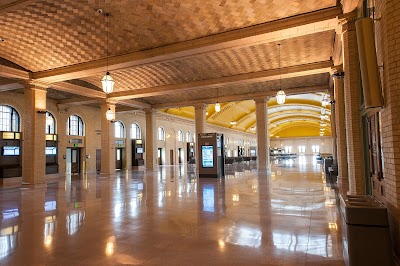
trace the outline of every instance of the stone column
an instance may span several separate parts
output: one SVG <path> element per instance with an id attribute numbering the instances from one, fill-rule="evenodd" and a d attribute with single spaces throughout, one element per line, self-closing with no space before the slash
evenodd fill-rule
<path id="1" fill-rule="evenodd" d="M 333 160 L 333 164 L 337 164 L 337 143 L 336 145 L 337 140 L 335 119 L 335 104 L 333 103 L 332 102 L 330 106 L 331 108 L 331 112 L 330 121 L 331 125 L 332 141 L 332 150 Z M 334 99 L 334 94 L 332 90 L 331 97 L 329 98 Z"/>
<path id="2" fill-rule="evenodd" d="M 146 158 L 145 161 L 145 165 L 147 170 L 157 170 L 157 139 L 156 116 L 156 111 L 153 109 L 145 109 L 146 126 L 145 153 Z"/>
<path id="3" fill-rule="evenodd" d="M 128 170 L 132 168 L 132 148 L 131 129 L 131 124 L 127 124 L 125 125 L 126 129 L 125 143 L 124 156 L 124 169 Z"/>
<path id="4" fill-rule="evenodd" d="M 344 92 L 346 124 L 347 156 L 349 187 L 349 193 L 354 194 L 364 194 L 365 189 L 364 182 L 363 154 L 362 153 L 363 148 L 361 132 L 360 95 L 360 91 L 359 84 L 360 84 L 357 40 L 355 26 L 355 18 L 344 21 L 342 28 L 342 42 L 344 77 Z"/>
<path id="5" fill-rule="evenodd" d="M 46 184 L 45 177 L 46 157 L 45 153 L 46 141 L 46 136 L 45 132 L 46 126 L 46 89 L 34 87 L 33 85 L 27 84 L 24 90 L 25 109 L 23 117 L 22 150 L 22 182 L 25 184 Z"/>
<path id="6" fill-rule="evenodd" d="M 257 157 L 258 169 L 259 173 L 269 173 L 269 146 L 268 123 L 268 116 L 267 111 L 268 113 L 267 99 L 262 98 L 260 99 L 255 99 L 256 111 L 256 120 L 257 142 Z"/>
<path id="7" fill-rule="evenodd" d="M 100 113 L 101 119 L 101 173 L 108 175 L 112 175 L 115 174 L 116 153 L 115 146 L 115 131 L 113 122 L 106 119 L 106 112 L 110 109 L 115 115 L 115 103 L 106 100 L 101 103 L 101 115 Z"/>
<path id="8" fill-rule="evenodd" d="M 348 178 L 347 155 L 346 132 L 346 118 L 345 114 L 344 91 L 344 74 L 341 66 L 336 66 L 333 70 L 334 89 L 335 121 L 336 142 L 337 150 L 337 157 L 336 159 L 338 167 L 338 185 L 340 189 L 340 193 L 345 194 L 348 190 Z"/>
<path id="9" fill-rule="evenodd" d="M 206 133 L 206 109 L 208 105 L 206 104 L 199 104 L 194 106 L 195 110 L 195 133 L 196 144 L 198 140 L 198 134 L 201 133 Z M 199 169 L 199 164 L 201 159 L 200 155 L 200 151 L 197 150 L 197 145 L 195 145 L 195 147 L 196 153 L 195 151 L 196 159 L 196 169 L 197 173 Z"/>

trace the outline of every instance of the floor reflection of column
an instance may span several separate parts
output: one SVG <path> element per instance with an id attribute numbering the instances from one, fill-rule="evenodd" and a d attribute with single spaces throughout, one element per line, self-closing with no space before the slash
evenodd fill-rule
<path id="1" fill-rule="evenodd" d="M 258 192 L 259 200 L 259 214 L 261 233 L 262 233 L 261 240 L 261 246 L 273 248 L 273 222 L 273 218 L 278 218 L 272 213 L 271 202 L 271 182 L 270 177 L 266 174 L 259 174 L 258 182 L 253 182 L 252 189 L 254 192 L 255 190 Z"/>
<path id="2" fill-rule="evenodd" d="M 32 189 L 24 190 L 21 193 L 21 217 L 24 217 L 24 221 L 21 225 L 19 251 L 25 252 L 29 250 L 30 257 L 18 258 L 20 260 L 18 264 L 22 264 L 39 265 L 43 263 L 46 252 L 44 242 L 45 215 L 44 210 L 46 188 L 36 188 Z"/>

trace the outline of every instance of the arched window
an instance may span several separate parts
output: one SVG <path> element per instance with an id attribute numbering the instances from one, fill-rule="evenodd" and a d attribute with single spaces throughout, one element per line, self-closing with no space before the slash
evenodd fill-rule
<path id="1" fill-rule="evenodd" d="M 183 132 L 184 131 L 180 130 L 178 132 L 178 140 L 179 142 L 183 142 L 184 140 Z"/>
<path id="2" fill-rule="evenodd" d="M 13 107 L 5 105 L 0 105 L 0 131 L 19 132 L 20 132 L 20 117 L 18 113 Z"/>
<path id="3" fill-rule="evenodd" d="M 46 134 L 56 134 L 56 125 L 54 116 L 49 112 L 46 112 Z"/>
<path id="4" fill-rule="evenodd" d="M 131 125 L 131 138 L 134 139 L 141 139 L 141 130 L 139 125 L 135 123 Z"/>
<path id="5" fill-rule="evenodd" d="M 191 133 L 192 132 L 188 131 L 186 133 L 186 142 L 191 142 Z"/>
<path id="6" fill-rule="evenodd" d="M 160 141 L 165 141 L 165 132 L 163 128 L 161 127 L 159 127 L 158 130 L 158 138 L 156 138 Z"/>
<path id="7" fill-rule="evenodd" d="M 79 116 L 75 115 L 71 115 L 68 119 L 67 122 L 67 135 L 78 136 L 84 136 L 84 125 L 83 121 Z"/>
<path id="8" fill-rule="evenodd" d="M 120 121 L 116 121 L 114 122 L 115 132 L 115 138 L 124 138 L 125 136 L 125 128 L 122 122 Z"/>

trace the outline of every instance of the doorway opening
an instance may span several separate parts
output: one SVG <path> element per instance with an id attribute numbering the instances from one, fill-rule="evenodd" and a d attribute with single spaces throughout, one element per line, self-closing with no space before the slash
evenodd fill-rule
<path id="1" fill-rule="evenodd" d="M 162 148 L 158 148 L 157 159 L 158 157 L 158 165 L 162 165 Z"/>
<path id="2" fill-rule="evenodd" d="M 122 170 L 123 165 L 122 161 L 123 157 L 123 148 L 117 148 L 116 151 L 116 166 L 115 166 L 117 170 Z"/>
<path id="3" fill-rule="evenodd" d="M 81 172 L 81 148 L 67 148 L 66 164 L 66 173 L 69 174 L 80 174 Z"/>

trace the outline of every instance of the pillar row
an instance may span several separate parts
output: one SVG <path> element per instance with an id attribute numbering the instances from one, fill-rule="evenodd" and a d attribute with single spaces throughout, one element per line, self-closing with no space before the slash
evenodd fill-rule
<path id="1" fill-rule="evenodd" d="M 46 97 L 47 91 L 43 88 L 39 88 L 29 84 L 24 88 L 24 99 L 25 103 L 24 120 L 23 118 L 24 124 L 22 137 L 23 141 L 22 146 L 22 182 L 26 184 L 45 184 L 45 174 L 46 158 L 45 154 L 46 140 Z"/>

